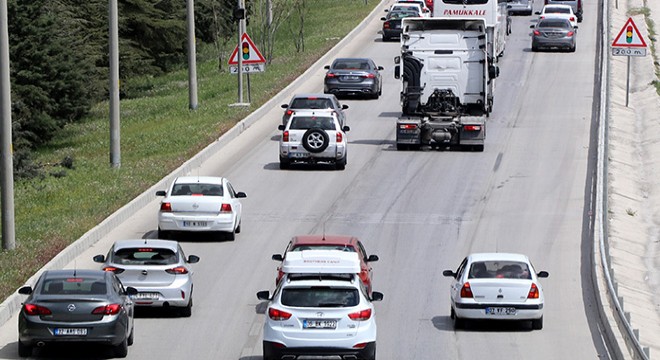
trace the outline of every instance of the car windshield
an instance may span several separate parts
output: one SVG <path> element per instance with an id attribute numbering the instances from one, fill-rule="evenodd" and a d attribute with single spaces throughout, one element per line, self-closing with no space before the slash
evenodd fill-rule
<path id="1" fill-rule="evenodd" d="M 335 124 L 332 117 L 326 116 L 296 116 L 292 118 L 291 123 L 289 129 L 294 130 L 298 130 L 314 128 L 320 128 L 324 130 L 336 130 Z"/>
<path id="2" fill-rule="evenodd" d="M 371 68 L 368 61 L 360 60 L 342 60 L 335 62 L 332 68 L 336 70 L 370 70 Z"/>
<path id="3" fill-rule="evenodd" d="M 86 295 L 84 294 L 93 295 L 101 295 L 107 293 L 106 285 L 104 279 L 94 278 L 70 277 L 66 278 L 60 278 L 46 279 L 41 288 L 41 293 L 51 295 Z"/>
<path id="4" fill-rule="evenodd" d="M 480 278 L 496 278 L 519 279 L 531 279 L 531 274 L 528 266 L 525 262 L 511 261 L 479 261 L 471 264 L 468 276 L 469 279 Z"/>
<path id="5" fill-rule="evenodd" d="M 297 307 L 352 307 L 359 305 L 359 297 L 358 290 L 354 288 L 322 287 L 287 287 L 282 290 L 281 303 L 286 306 Z"/>
<path id="6" fill-rule="evenodd" d="M 221 185 L 217 184 L 190 183 L 189 183 L 178 183 L 173 186 L 172 193 L 173 196 L 197 195 L 210 196 L 223 196 L 223 189 Z"/>
<path id="7" fill-rule="evenodd" d="M 353 247 L 342 245 L 299 245 L 294 247 L 289 251 L 293 251 L 316 250 L 339 250 L 347 252 L 355 252 L 355 249 Z"/>
<path id="8" fill-rule="evenodd" d="M 167 265 L 176 264 L 178 261 L 176 253 L 169 249 L 144 247 L 145 248 L 127 248 L 121 249 L 114 253 L 114 256 L 112 262 L 119 265 Z"/>
<path id="9" fill-rule="evenodd" d="M 572 27 L 569 21 L 565 19 L 545 19 L 541 21 L 540 21 L 538 25 L 539 28 L 570 28 Z"/>
<path id="10" fill-rule="evenodd" d="M 291 109 L 333 109 L 332 103 L 330 99 L 308 98 L 297 98 L 292 101 L 292 105 L 288 107 Z"/>

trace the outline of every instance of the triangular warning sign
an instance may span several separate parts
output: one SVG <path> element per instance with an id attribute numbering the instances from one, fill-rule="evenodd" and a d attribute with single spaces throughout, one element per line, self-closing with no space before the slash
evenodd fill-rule
<path id="1" fill-rule="evenodd" d="M 632 18 L 629 18 L 619 33 L 615 38 L 612 44 L 613 47 L 648 47 L 644 39 L 641 35 L 637 27 Z"/>
<path id="2" fill-rule="evenodd" d="M 241 48 L 242 64 L 258 64 L 265 63 L 266 61 L 262 54 L 259 51 L 247 33 L 243 33 L 241 39 Z M 237 46 L 232 53 L 229 59 L 228 65 L 238 65 L 239 46 Z"/>

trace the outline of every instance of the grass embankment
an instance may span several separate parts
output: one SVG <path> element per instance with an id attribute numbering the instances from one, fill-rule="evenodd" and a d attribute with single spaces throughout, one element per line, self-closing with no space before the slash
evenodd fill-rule
<path id="1" fill-rule="evenodd" d="M 379 2 L 372 0 L 367 4 L 361 0 L 308 0 L 305 21 L 305 53 L 296 52 L 291 33 L 296 24 L 283 25 L 277 38 L 273 60 L 264 73 L 251 75 L 251 108 L 228 107 L 237 100 L 237 78 L 225 69 L 219 72 L 217 59 L 211 48 L 200 47 L 198 60 L 198 88 L 199 108 L 194 111 L 188 110 L 188 78 L 186 69 L 159 78 L 147 79 L 132 79 L 131 83 L 141 88 L 151 88 L 143 97 L 121 101 L 121 168 L 115 169 L 110 168 L 109 145 L 109 103 L 98 104 L 83 123 L 69 126 L 50 145 L 39 152 L 38 160 L 47 176 L 39 179 L 15 182 L 15 202 L 16 250 L 0 252 L 0 300 L 6 298 L 59 252 L 105 218 L 157 182 L 269 99 L 304 71 L 359 23 Z M 73 158 L 73 168 L 57 166 L 66 157 Z M 256 40 L 249 26 L 247 32 Z"/>

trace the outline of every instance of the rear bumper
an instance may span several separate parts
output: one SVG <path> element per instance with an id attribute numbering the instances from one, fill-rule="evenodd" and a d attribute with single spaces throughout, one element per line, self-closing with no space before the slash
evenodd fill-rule
<path id="1" fill-rule="evenodd" d="M 543 304 L 509 304 L 495 303 L 491 304 L 485 303 L 454 303 L 454 311 L 459 318 L 469 319 L 498 320 L 527 320 L 538 319 L 543 316 Z M 488 308 L 516 308 L 516 314 L 504 315 L 498 315 L 487 313 Z"/>
<path id="2" fill-rule="evenodd" d="M 283 347 L 276 343 L 265 341 L 263 343 L 264 358 L 281 359 L 295 359 L 301 356 L 338 356 L 344 359 L 375 359 L 376 343 L 374 342 L 367 343 L 365 347 L 360 349 L 352 349 L 325 347 L 297 347 L 293 348 Z"/>
<path id="3" fill-rule="evenodd" d="M 81 323 L 56 323 L 32 322 L 19 314 L 19 333 L 18 337 L 21 342 L 28 346 L 36 346 L 39 342 L 48 343 L 81 342 L 102 343 L 114 345 L 120 344 L 128 335 L 127 330 L 128 326 L 126 321 L 118 320 L 107 322 Z M 87 329 L 87 335 L 63 335 L 59 336 L 54 334 L 55 328 L 83 328 Z"/>
<path id="4" fill-rule="evenodd" d="M 231 232 L 235 229 L 233 214 L 229 215 L 207 216 L 194 217 L 179 215 L 171 213 L 159 213 L 158 226 L 160 230 L 167 231 L 194 232 L 207 232 L 211 231 L 227 232 Z M 184 222 L 199 222 L 204 220 L 208 226 L 185 226 Z"/>

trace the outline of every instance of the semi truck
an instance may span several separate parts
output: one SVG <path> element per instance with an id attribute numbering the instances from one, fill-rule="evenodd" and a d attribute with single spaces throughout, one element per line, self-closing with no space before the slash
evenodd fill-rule
<path id="1" fill-rule="evenodd" d="M 395 57 L 394 77 L 401 80 L 402 86 L 400 96 L 402 115 L 397 119 L 396 144 L 398 150 L 415 149 L 425 146 L 440 148 L 468 148 L 483 152 L 486 133 L 486 119 L 491 111 L 493 98 L 490 85 L 499 72 L 497 66 L 488 61 L 487 44 L 487 26 L 484 18 L 446 18 L 434 17 L 432 18 L 402 18 L 401 55 Z"/>

